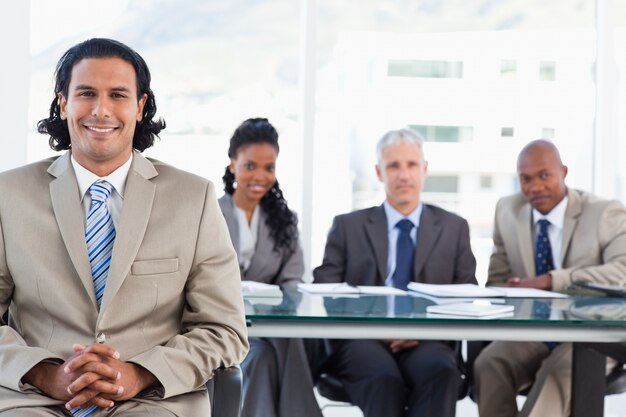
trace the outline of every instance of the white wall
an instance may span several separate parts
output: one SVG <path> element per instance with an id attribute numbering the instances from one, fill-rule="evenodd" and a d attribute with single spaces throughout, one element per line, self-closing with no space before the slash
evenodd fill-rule
<path id="1" fill-rule="evenodd" d="M 0 54 L 2 64 L 0 72 L 0 125 L 3 129 L 0 133 L 0 171 L 2 171 L 25 164 L 27 159 L 27 123 L 30 71 L 29 39 L 30 35 L 30 1 L 13 1 L 11 2 L 3 2 L 0 6 Z"/>

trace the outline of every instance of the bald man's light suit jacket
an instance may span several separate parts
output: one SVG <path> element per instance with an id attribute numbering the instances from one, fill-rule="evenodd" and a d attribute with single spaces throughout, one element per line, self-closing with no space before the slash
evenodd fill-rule
<path id="1" fill-rule="evenodd" d="M 227 228 L 216 200 L 213 185 L 207 180 L 135 154 L 127 179 L 111 264 L 101 308 L 97 308 L 84 235 L 84 216 L 75 175 L 69 153 L 0 174 L 0 316 L 9 308 L 12 324 L 0 326 L 0 411 L 16 407 L 64 404 L 43 395 L 33 387 L 20 382 L 24 374 L 39 361 L 62 362 L 72 354 L 72 343 L 90 344 L 100 335 L 121 353 L 121 359 L 139 364 L 154 374 L 163 387 L 138 396 L 137 401 L 156 402 L 179 416 L 193 417 L 211 415 L 204 385 L 216 368 L 241 363 L 248 348 L 238 266 Z"/>
<path id="2" fill-rule="evenodd" d="M 572 285 L 572 281 L 582 279 L 600 283 L 622 285 L 626 282 L 626 210 L 620 202 L 601 199 L 589 193 L 573 189 L 568 189 L 568 202 L 564 217 L 562 246 L 560 258 L 561 269 L 551 271 L 554 291 L 563 291 Z M 488 284 L 502 283 L 512 277 L 535 277 L 534 244 L 532 232 L 532 208 L 520 193 L 502 199 L 497 203 L 494 227 L 494 251 L 490 259 Z"/>

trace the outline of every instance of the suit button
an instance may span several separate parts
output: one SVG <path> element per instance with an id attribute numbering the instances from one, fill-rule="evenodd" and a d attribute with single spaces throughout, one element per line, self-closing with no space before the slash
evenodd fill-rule
<path id="1" fill-rule="evenodd" d="M 96 338 L 96 342 L 100 344 L 102 344 L 106 342 L 106 335 L 102 332 L 98 333 L 98 334 Z"/>

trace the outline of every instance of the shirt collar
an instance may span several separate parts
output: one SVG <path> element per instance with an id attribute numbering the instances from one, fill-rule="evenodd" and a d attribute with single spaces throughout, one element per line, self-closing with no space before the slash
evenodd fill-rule
<path id="1" fill-rule="evenodd" d="M 105 180 L 109 182 L 117 193 L 123 198 L 126 180 L 133 158 L 133 154 L 132 152 L 130 158 L 122 165 L 110 174 L 104 177 L 99 177 L 78 163 L 75 159 L 73 155 L 71 155 L 71 162 L 75 172 L 79 189 L 81 201 L 93 183 L 100 180 Z"/>
<path id="2" fill-rule="evenodd" d="M 542 214 L 535 209 L 532 210 L 533 219 L 533 223 L 536 225 L 539 220 L 544 219 L 548 220 L 551 224 L 559 229 L 563 228 L 565 213 L 567 207 L 568 201 L 568 196 L 566 195 L 550 212 L 545 215 Z"/>
<path id="3" fill-rule="evenodd" d="M 423 203 L 420 202 L 418 206 L 410 213 L 406 216 L 405 216 L 390 205 L 386 199 L 383 205 L 387 219 L 388 231 L 389 233 L 394 228 L 398 221 L 407 218 L 415 225 L 416 229 L 419 228 L 420 220 L 423 209 Z"/>

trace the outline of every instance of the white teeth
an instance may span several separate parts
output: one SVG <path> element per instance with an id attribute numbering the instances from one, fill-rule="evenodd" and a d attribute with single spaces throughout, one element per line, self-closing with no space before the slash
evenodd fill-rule
<path id="1" fill-rule="evenodd" d="M 87 128 L 96 132 L 103 133 L 105 133 L 110 132 L 114 130 L 113 128 L 101 128 L 93 127 L 89 127 Z"/>

